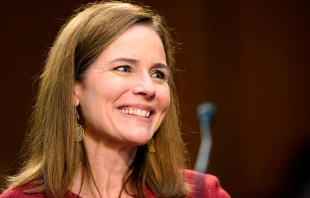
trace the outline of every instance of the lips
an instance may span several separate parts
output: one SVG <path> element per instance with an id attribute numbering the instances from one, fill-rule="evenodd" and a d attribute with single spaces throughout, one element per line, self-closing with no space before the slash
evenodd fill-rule
<path id="1" fill-rule="evenodd" d="M 154 114 L 155 110 L 155 108 L 151 106 L 147 105 L 139 104 L 125 104 L 127 105 L 122 105 L 118 108 L 120 112 L 126 114 L 133 115 L 141 117 L 149 118 L 150 116 L 150 115 Z"/>
<path id="2" fill-rule="evenodd" d="M 152 111 L 149 111 L 142 109 L 125 108 L 124 108 L 123 109 L 119 109 L 120 112 L 126 114 L 134 115 L 142 117 L 144 117 L 148 118 L 151 112 Z"/>

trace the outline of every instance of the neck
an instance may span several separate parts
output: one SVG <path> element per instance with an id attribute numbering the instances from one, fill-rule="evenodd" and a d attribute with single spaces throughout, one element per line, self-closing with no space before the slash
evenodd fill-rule
<path id="1" fill-rule="evenodd" d="M 136 147 L 122 147 L 109 144 L 109 145 L 103 141 L 97 141 L 85 135 L 84 143 L 88 159 L 88 162 L 90 170 L 89 175 L 85 170 L 83 171 L 81 166 L 74 180 L 75 188 L 70 189 L 75 193 L 83 197 L 119 197 L 120 193 L 122 196 L 120 197 L 130 197 L 127 192 L 131 194 L 137 194 L 133 184 L 129 179 L 128 185 L 126 184 L 126 192 L 123 190 L 124 186 L 124 177 L 127 177 L 128 171 L 134 159 L 136 152 Z"/>

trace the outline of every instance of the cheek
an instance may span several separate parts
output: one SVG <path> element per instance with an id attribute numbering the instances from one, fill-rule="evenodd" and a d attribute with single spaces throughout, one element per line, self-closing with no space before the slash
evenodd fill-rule
<path id="1" fill-rule="evenodd" d="M 162 108 L 164 112 L 166 112 L 170 104 L 170 91 L 168 86 L 164 88 L 161 91 L 159 99 L 160 100 L 161 108 Z"/>

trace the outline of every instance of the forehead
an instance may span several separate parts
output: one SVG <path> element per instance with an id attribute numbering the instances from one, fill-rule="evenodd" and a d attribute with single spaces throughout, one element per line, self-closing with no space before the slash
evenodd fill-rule
<path id="1" fill-rule="evenodd" d="M 143 58 L 139 56 L 149 56 L 152 58 L 162 62 L 162 61 L 166 62 L 166 56 L 163 44 L 160 38 L 155 30 L 151 26 L 147 25 L 134 25 L 128 29 L 122 34 L 106 48 L 103 52 L 105 57 L 109 59 L 113 59 L 119 56 L 126 56 L 129 58 Z"/>

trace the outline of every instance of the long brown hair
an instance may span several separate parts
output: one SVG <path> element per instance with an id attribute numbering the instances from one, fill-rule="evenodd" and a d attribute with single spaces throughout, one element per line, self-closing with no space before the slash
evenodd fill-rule
<path id="1" fill-rule="evenodd" d="M 104 49 L 130 27 L 136 24 L 148 25 L 153 27 L 162 40 L 166 54 L 167 63 L 170 70 L 174 72 L 174 44 L 163 18 L 148 7 L 119 2 L 100 2 L 86 5 L 79 9 L 62 28 L 49 52 L 43 72 L 40 78 L 40 85 L 30 122 L 30 128 L 25 142 L 26 148 L 24 165 L 17 175 L 8 178 L 10 188 L 30 184 L 38 186 L 28 193 L 45 192 L 48 196 L 57 197 L 63 197 L 68 190 L 78 166 L 82 164 L 88 164 L 85 149 L 82 143 L 75 142 L 75 134 L 76 114 L 73 99 L 73 91 L 74 83 L 83 80 L 88 67 Z M 170 106 L 160 127 L 154 136 L 156 153 L 149 154 L 146 145 L 138 147 L 136 157 L 130 169 L 130 176 L 137 185 L 139 192 L 139 197 L 145 197 L 140 186 L 146 186 L 156 195 L 160 197 L 182 197 L 186 195 L 185 180 L 180 172 L 186 165 L 186 151 L 181 136 L 179 121 L 178 101 L 174 82 L 171 74 L 168 81 L 171 100 Z M 90 168 L 83 165 L 84 169 Z"/>

